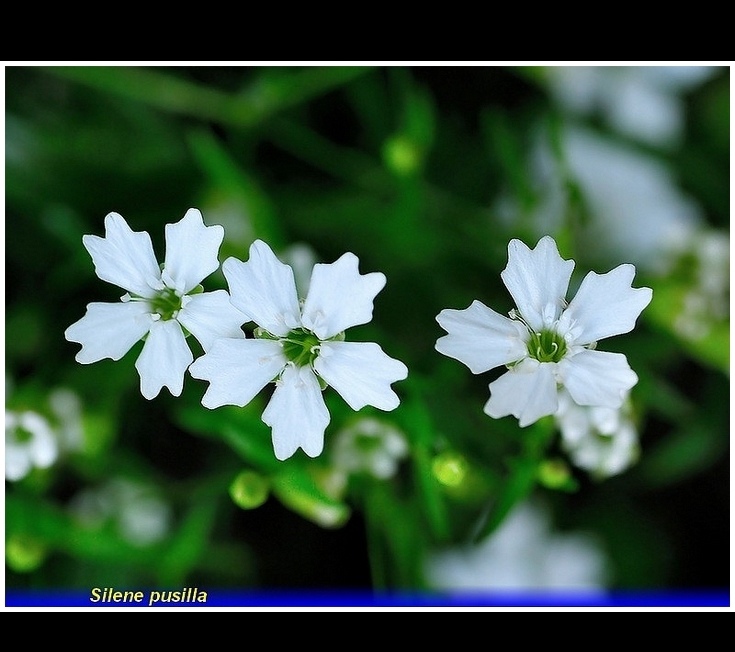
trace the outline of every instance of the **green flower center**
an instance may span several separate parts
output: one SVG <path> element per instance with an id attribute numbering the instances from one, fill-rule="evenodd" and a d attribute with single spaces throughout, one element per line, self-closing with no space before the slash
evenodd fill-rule
<path id="1" fill-rule="evenodd" d="M 281 340 L 285 356 L 298 367 L 311 365 L 318 356 L 318 346 L 321 342 L 313 333 L 302 328 L 290 331 L 286 337 Z"/>
<path id="2" fill-rule="evenodd" d="M 354 442 L 355 449 L 359 452 L 365 455 L 373 454 L 378 451 L 383 447 L 383 441 L 381 437 L 373 436 L 360 433 L 355 437 Z"/>
<path id="3" fill-rule="evenodd" d="M 176 317 L 182 305 L 182 297 L 174 290 L 170 288 L 163 288 L 154 298 L 150 300 L 153 312 L 161 315 L 161 319 L 166 321 Z"/>
<path id="4" fill-rule="evenodd" d="M 24 444 L 28 443 L 34 439 L 34 435 L 28 430 L 27 430 L 21 426 L 17 426 L 13 431 L 13 437 L 16 442 L 20 444 Z"/>
<path id="5" fill-rule="evenodd" d="M 563 358 L 567 351 L 567 344 L 562 336 L 552 330 L 543 330 L 539 332 L 531 332 L 531 336 L 527 344 L 527 346 L 530 356 L 541 362 L 558 362 Z"/>

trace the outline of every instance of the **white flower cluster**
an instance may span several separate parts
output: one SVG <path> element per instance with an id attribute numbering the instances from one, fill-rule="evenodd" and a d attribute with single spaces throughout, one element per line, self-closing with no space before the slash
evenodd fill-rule
<path id="1" fill-rule="evenodd" d="M 271 381 L 276 384 L 261 418 L 271 428 L 275 456 L 284 461 L 300 448 L 312 458 L 321 454 L 330 415 L 321 393 L 330 385 L 354 411 L 369 405 L 384 411 L 394 410 L 401 401 L 390 385 L 408 376 L 407 366 L 386 354 L 377 343 L 345 341 L 345 330 L 372 321 L 373 301 L 387 281 L 382 272 L 359 273 L 357 256 L 347 252 L 332 264 L 317 263 L 299 285 L 308 288 L 300 298 L 293 269 L 279 260 L 267 244 L 257 239 L 251 246 L 247 263 L 230 256 L 221 267 L 229 289 L 204 292 L 200 282 L 219 268 L 218 254 L 225 232 L 221 226 L 205 226 L 200 211 L 191 208 L 178 223 L 165 225 L 166 257 L 159 269 L 148 232 L 133 232 L 120 214 L 112 213 L 105 218 L 106 237 L 86 235 L 82 241 L 91 255 L 99 277 L 127 291 L 118 303 L 89 303 L 85 316 L 65 330 L 66 339 L 83 345 L 75 359 L 84 364 L 107 358 L 118 360 L 140 340 L 145 341 L 136 363 L 142 396 L 152 400 L 165 385 L 175 397 L 182 392 L 185 373 L 209 383 L 201 403 L 210 410 L 226 405 L 245 406 Z M 509 371 L 491 383 L 485 412 L 492 417 L 515 416 L 522 427 L 559 411 L 561 387 L 577 406 L 619 409 L 638 379 L 623 354 L 594 351 L 597 340 L 630 331 L 652 296 L 651 289 L 630 287 L 636 268 L 626 263 L 601 276 L 590 271 L 569 305 L 565 297 L 575 262 L 562 259 L 552 238 L 545 236 L 533 250 L 518 240 L 510 241 L 508 265 L 501 275 L 517 306 L 508 319 L 476 300 L 465 310 L 443 309 L 436 319 L 448 334 L 437 341 L 436 350 L 467 365 L 476 374 L 505 364 Z M 205 352 L 196 361 L 185 339 L 191 333 Z M 249 322 L 255 325 L 253 336 L 247 337 L 242 327 Z"/>
<path id="2" fill-rule="evenodd" d="M 333 453 L 334 466 L 345 473 L 363 473 L 379 479 L 386 479 L 395 475 L 401 460 L 407 456 L 409 451 L 405 435 L 398 429 L 390 424 L 371 417 L 363 417 L 339 431 L 336 435 Z"/>
<path id="3" fill-rule="evenodd" d="M 311 457 L 321 454 L 324 432 L 331 418 L 321 394 L 325 383 L 331 385 L 355 411 L 369 404 L 382 410 L 394 410 L 400 400 L 389 385 L 408 376 L 405 364 L 386 355 L 377 343 L 344 342 L 344 330 L 371 321 L 374 298 L 387 282 L 383 273 L 359 274 L 357 257 L 348 252 L 332 264 L 314 264 L 307 296 L 300 302 L 292 268 L 279 261 L 268 245 L 259 240 L 252 244 L 248 263 L 229 257 L 221 267 L 231 289 L 204 292 L 200 283 L 219 268 L 218 253 L 225 234 L 222 226 L 205 226 L 200 212 L 192 207 L 178 223 L 165 226 L 166 256 L 159 269 L 148 232 L 134 232 L 120 214 L 110 213 L 105 220 L 105 238 L 86 234 L 82 241 L 92 257 L 98 277 L 127 291 L 118 303 L 89 303 L 84 317 L 66 329 L 65 339 L 83 345 L 75 360 L 86 365 L 107 358 L 119 361 L 140 339 L 145 341 L 136 363 L 142 396 L 151 400 L 166 386 L 174 397 L 182 394 L 185 372 L 211 383 L 201 402 L 210 409 L 225 405 L 245 406 L 266 385 L 275 380 L 276 387 L 263 414 L 263 422 L 272 427 L 274 451 L 279 460 L 289 458 L 300 447 Z M 191 333 L 201 345 L 205 354 L 195 361 L 186 340 Z M 256 323 L 255 337 L 246 337 L 242 326 L 248 322 Z"/>
<path id="4" fill-rule="evenodd" d="M 589 472 L 596 478 L 603 479 L 621 473 L 637 461 L 639 453 L 639 442 L 638 433 L 630 413 L 630 406 L 627 400 L 620 409 L 601 407 L 585 407 L 577 405 L 572 399 L 568 392 L 562 391 L 559 396 L 559 410 L 554 417 L 561 433 L 561 444 L 575 466 Z"/>

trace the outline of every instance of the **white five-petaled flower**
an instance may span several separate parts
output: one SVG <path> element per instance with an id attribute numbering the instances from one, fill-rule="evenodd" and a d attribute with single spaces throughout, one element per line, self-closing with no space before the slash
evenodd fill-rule
<path id="1" fill-rule="evenodd" d="M 554 417 L 562 435 L 561 444 L 575 466 L 588 471 L 598 478 L 604 478 L 620 474 L 637 461 L 640 451 L 638 434 L 630 412 L 630 406 L 627 400 L 620 409 L 602 407 L 583 407 L 576 404 L 565 390 L 559 393 L 559 410 Z"/>
<path id="2" fill-rule="evenodd" d="M 203 397 L 202 404 L 211 409 L 225 405 L 245 406 L 267 383 L 276 380 L 276 387 L 261 419 L 272 428 L 273 452 L 279 460 L 287 459 L 301 447 L 308 456 L 315 457 L 322 452 L 324 435 L 330 416 L 322 396 L 322 381 L 334 388 L 353 410 L 359 410 L 367 404 L 388 412 L 400 405 L 391 383 L 407 378 L 408 369 L 403 363 L 388 356 L 377 343 L 343 341 L 346 328 L 370 322 L 374 298 L 385 285 L 385 276 L 378 272 L 361 275 L 358 270 L 358 257 L 347 252 L 332 264 L 314 264 L 306 299 L 299 301 L 292 268 L 280 262 L 268 245 L 258 239 L 251 245 L 248 263 L 230 257 L 223 264 L 223 272 L 227 280 L 233 305 L 257 326 L 254 337 L 240 340 L 220 339 L 189 368 L 193 377 L 209 381 L 210 385 Z"/>
<path id="3" fill-rule="evenodd" d="M 140 377 L 140 390 L 145 399 L 153 399 L 165 385 L 175 397 L 181 394 L 185 372 L 193 360 L 193 355 L 185 340 L 187 332 L 192 334 L 207 351 L 218 337 L 246 337 L 240 327 L 244 317 L 231 305 L 226 290 L 203 292 L 199 284 L 219 267 L 218 252 L 224 237 L 222 226 L 205 226 L 200 212 L 192 207 L 179 222 L 165 225 L 166 250 L 164 264 L 159 268 L 148 232 L 133 232 L 120 214 L 110 212 L 105 219 L 105 237 L 84 235 L 83 243 L 93 260 L 98 277 L 127 291 L 119 303 L 89 303 L 85 316 L 65 330 L 65 339 L 83 345 L 76 357 L 77 362 L 88 364 L 107 358 L 119 361 L 139 340 L 146 339 L 135 365 Z"/>
<path id="4" fill-rule="evenodd" d="M 333 460 L 335 468 L 346 473 L 366 473 L 378 479 L 386 479 L 394 476 L 402 459 L 407 456 L 409 450 L 405 435 L 392 424 L 370 417 L 363 417 L 339 431 L 336 435 L 333 451 Z"/>
<path id="5" fill-rule="evenodd" d="M 598 340 L 631 331 L 639 315 L 652 299 L 652 289 L 630 287 L 636 271 L 633 265 L 623 264 L 605 274 L 589 273 L 583 280 L 573 300 L 567 305 L 565 298 L 575 261 L 561 259 L 554 239 L 545 235 L 532 250 L 518 239 L 510 240 L 508 264 L 500 276 L 518 306 L 506 318 L 477 300 L 464 310 L 444 309 L 436 319 L 448 334 L 438 339 L 435 346 L 439 352 L 462 362 L 476 375 L 502 365 L 510 369 L 489 385 L 491 396 L 484 408 L 485 413 L 494 418 L 512 415 L 519 419 L 519 426 L 524 427 L 545 416 L 556 414 L 558 407 L 558 387 L 563 386 L 578 405 L 619 408 L 638 379 L 623 354 L 593 350 Z"/>
<path id="6" fill-rule="evenodd" d="M 44 469 L 50 467 L 56 460 L 58 456 L 58 444 L 55 433 L 47 420 L 37 412 L 25 411 L 19 413 L 6 411 L 5 416 L 5 476 L 7 480 L 16 481 L 23 479 L 34 467 Z"/>

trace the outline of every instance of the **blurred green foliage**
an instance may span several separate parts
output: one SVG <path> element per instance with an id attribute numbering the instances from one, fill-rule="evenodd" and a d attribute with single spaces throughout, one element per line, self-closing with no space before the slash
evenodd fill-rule
<path id="1" fill-rule="evenodd" d="M 641 461 L 619 476 L 597 481 L 569 464 L 550 417 L 522 430 L 512 418 L 492 420 L 482 412 L 492 374 L 477 375 L 433 350 L 441 331 L 434 318 L 443 308 L 465 308 L 475 298 L 505 314 L 513 305 L 500 279 L 510 238 L 519 237 L 532 247 L 544 231 L 556 238 L 563 256 L 576 259 L 575 282 L 590 269 L 602 272 L 629 260 L 583 238 L 594 212 L 566 157 L 564 137 L 576 125 L 665 164 L 675 182 L 702 210 L 701 228 L 729 235 L 729 70 L 726 66 L 680 96 L 687 115 L 681 141 L 664 146 L 644 144 L 611 128 L 597 114 L 577 115 L 555 101 L 545 67 L 522 69 L 500 66 L 255 67 L 233 66 L 5 67 L 6 408 L 44 413 L 59 429 L 65 422 L 48 403 L 53 390 L 68 388 L 79 398 L 78 439 L 62 449 L 56 464 L 5 486 L 7 588 L 182 586 L 256 588 L 425 588 L 423 563 L 432 549 L 489 537 L 517 503 L 539 494 L 551 505 L 558 528 L 596 532 L 614 568 L 613 588 L 723 588 L 729 582 L 729 311 L 705 310 L 704 335 L 684 336 L 675 324 L 697 279 L 692 266 L 661 272 L 640 265 L 634 285 L 653 287 L 655 297 L 633 333 L 610 340 L 606 349 L 624 352 L 641 380 L 631 394 L 641 439 Z M 81 235 L 102 233 L 106 213 L 121 212 L 134 230 L 147 230 L 161 253 L 165 223 L 178 221 L 190 206 L 200 208 L 207 224 L 222 224 L 227 234 L 219 256 L 246 259 L 249 243 L 261 237 L 280 255 L 297 242 L 311 246 L 317 261 L 332 262 L 347 250 L 359 256 L 361 272 L 383 271 L 388 283 L 376 300 L 373 321 L 350 332 L 354 340 L 374 341 L 409 367 L 409 378 L 393 386 L 403 401 L 393 413 L 359 412 L 384 418 L 405 434 L 410 452 L 390 479 L 338 472 L 331 455 L 337 433 L 356 416 L 332 390 L 324 393 L 331 416 L 323 455 L 312 460 L 301 452 L 283 463 L 273 457 L 269 428 L 259 419 L 268 396 L 262 394 L 246 407 L 207 410 L 199 404 L 205 386 L 188 376 L 180 399 L 164 392 L 151 402 L 140 396 L 134 363 L 140 343 L 120 361 L 79 365 L 63 333 L 91 301 L 116 301 L 120 292 L 97 278 Z M 132 538 L 121 524 L 122 508 L 85 510 L 79 496 L 98 494 L 115 479 L 143 488 L 170 511 L 166 526 L 154 539 Z M 547 230 L 535 218 L 546 188 L 532 172 L 532 153 L 540 138 L 554 155 L 566 203 L 559 222 Z M 219 270 L 204 283 L 208 290 L 227 287 Z"/>

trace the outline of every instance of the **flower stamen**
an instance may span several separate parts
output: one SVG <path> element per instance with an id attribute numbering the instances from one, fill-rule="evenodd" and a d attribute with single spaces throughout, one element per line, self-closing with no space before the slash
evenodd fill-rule
<path id="1" fill-rule="evenodd" d="M 167 287 L 158 292 L 156 296 L 149 300 L 151 304 L 154 313 L 158 314 L 163 321 L 167 321 L 176 317 L 182 306 L 182 297 L 179 292 L 171 288 Z"/>
<path id="2" fill-rule="evenodd" d="M 529 354 L 534 358 L 540 362 L 558 362 L 563 358 L 567 351 L 567 345 L 564 339 L 560 334 L 553 330 L 543 330 L 539 332 L 531 332 L 527 346 Z"/>
<path id="3" fill-rule="evenodd" d="M 312 332 L 302 328 L 289 331 L 288 335 L 280 340 L 283 347 L 284 354 L 295 366 L 300 367 L 312 364 L 317 357 L 319 353 L 321 342 Z"/>

